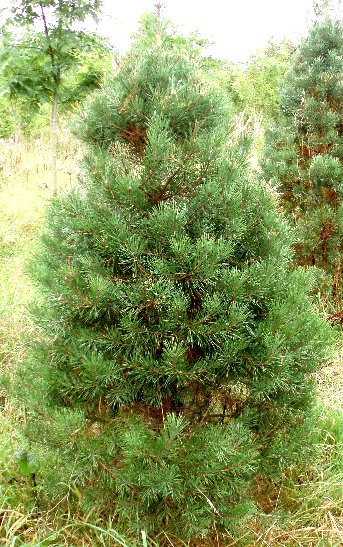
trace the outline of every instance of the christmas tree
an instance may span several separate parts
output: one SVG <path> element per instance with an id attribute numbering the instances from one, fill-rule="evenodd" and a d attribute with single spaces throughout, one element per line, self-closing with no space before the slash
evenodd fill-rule
<path id="1" fill-rule="evenodd" d="M 280 188 L 284 206 L 295 222 L 297 231 L 297 243 L 295 247 L 298 263 L 304 265 L 315 265 L 327 274 L 331 288 L 325 284 L 323 290 L 328 291 L 330 300 L 340 309 L 342 291 L 341 282 L 341 255 L 343 248 L 343 210 L 342 206 L 343 154 L 343 128 L 342 124 L 343 106 L 343 24 L 325 15 L 323 19 L 319 19 L 310 30 L 308 36 L 302 41 L 295 57 L 293 67 L 286 79 L 282 90 L 281 103 L 283 119 L 278 126 L 271 129 L 267 137 L 266 156 L 264 163 L 265 176 Z"/>
<path id="2" fill-rule="evenodd" d="M 253 509 L 250 487 L 258 472 L 273 473 L 290 463 L 305 444 L 301 433 L 311 395 L 309 376 L 323 361 L 332 329 L 319 315 L 303 288 L 312 284 L 308 272 L 292 268 L 291 229 L 279 213 L 269 189 L 249 171 L 248 139 L 233 132 L 231 112 L 221 91 L 204 81 L 197 60 L 175 46 L 160 20 L 155 21 L 157 38 L 143 48 L 140 37 L 113 77 L 86 107 L 77 131 L 88 147 L 79 183 L 72 191 L 54 198 L 40 252 L 31 267 L 43 299 L 35 311 L 36 322 L 42 327 L 42 337 L 23 373 L 21 382 L 30 411 L 28 433 L 38 468 L 36 475 L 42 503 L 75 497 L 79 509 L 111 518 L 133 537 L 143 529 L 154 538 L 168 537 L 189 540 L 228 532 Z"/>

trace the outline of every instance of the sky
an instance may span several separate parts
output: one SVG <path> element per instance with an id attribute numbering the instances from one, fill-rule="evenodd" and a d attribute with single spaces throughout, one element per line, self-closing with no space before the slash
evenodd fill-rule
<path id="1" fill-rule="evenodd" d="M 163 0 L 163 14 L 170 19 L 184 32 L 198 31 L 201 37 L 210 39 L 213 43 L 208 52 L 218 58 L 229 59 L 233 61 L 247 61 L 251 54 L 259 48 L 266 47 L 270 39 L 277 41 L 286 38 L 296 43 L 300 37 L 305 35 L 312 16 L 312 0 Z M 104 0 L 104 11 L 105 16 L 99 26 L 99 30 L 110 37 L 113 44 L 122 52 L 126 51 L 129 47 L 131 34 L 137 29 L 140 16 L 145 12 L 153 10 L 156 0 Z"/>
<path id="2" fill-rule="evenodd" d="M 171 20 L 185 34 L 198 31 L 200 37 L 208 39 L 214 43 L 205 51 L 217 58 L 226 59 L 236 62 L 243 62 L 248 61 L 250 56 L 258 50 L 265 48 L 270 40 L 278 42 L 285 38 L 297 44 L 300 38 L 306 35 L 308 28 L 313 20 L 313 0 L 161 0 L 163 7 L 163 15 Z M 103 15 L 96 29 L 92 23 L 87 30 L 96 31 L 109 37 L 114 47 L 122 53 L 128 50 L 130 46 L 130 37 L 138 28 L 139 20 L 143 13 L 153 11 L 157 0 L 103 0 Z M 10 8 L 14 0 L 0 0 L 0 7 Z M 343 7 L 338 14 L 343 18 Z M 340 0 L 332 0 L 337 6 Z"/>

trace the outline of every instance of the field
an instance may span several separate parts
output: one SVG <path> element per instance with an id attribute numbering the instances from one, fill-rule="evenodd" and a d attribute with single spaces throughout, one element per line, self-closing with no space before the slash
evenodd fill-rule
<path id="1" fill-rule="evenodd" d="M 22 432 L 27 417 L 25 409 L 8 395 L 7 385 L 11 382 L 12 371 L 17 367 L 24 367 L 27 341 L 39 335 L 31 321 L 28 306 L 36 296 L 26 271 L 26 266 L 41 231 L 45 210 L 51 195 L 49 187 L 49 147 L 44 138 L 31 142 L 0 144 L 0 205 L 2 213 L 0 220 L 0 356 L 3 386 L 0 390 L 0 545 L 15 546 L 53 546 L 168 545 L 186 545 L 182 543 L 175 544 L 166 537 L 149 539 L 143 529 L 139 538 L 128 538 L 125 530 L 119 530 L 117 522 L 104 522 L 94 515 L 71 514 L 57 506 L 46 512 L 40 510 L 36 500 L 39 495 L 39 471 L 33 485 L 30 477 L 18 464 L 18 453 L 27 448 Z M 244 533 L 235 538 L 228 535 L 225 545 L 252 546 L 308 546 L 335 547 L 343 544 L 343 382 L 342 355 L 338 347 L 336 357 L 316 377 L 318 392 L 313 421 L 314 434 L 317 440 L 318 450 L 312 461 L 303 463 L 303 469 L 291 469 L 277 484 L 265 486 L 263 479 L 255 485 L 258 506 Z M 75 160 L 77 146 L 66 133 L 60 145 L 58 172 L 60 189 L 68 188 L 76 176 L 77 164 Z M 214 539 L 213 545 L 223 545 Z"/>

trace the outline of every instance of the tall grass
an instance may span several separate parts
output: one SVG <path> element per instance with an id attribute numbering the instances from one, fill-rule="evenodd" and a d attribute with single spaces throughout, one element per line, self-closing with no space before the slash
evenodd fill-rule
<path id="1" fill-rule="evenodd" d="M 257 516 L 259 530 L 255 534 L 255 545 L 309 546 L 343 546 L 343 381 L 342 356 L 338 356 L 336 361 L 322 371 L 317 376 L 318 390 L 317 405 L 313 423 L 315 440 L 317 445 L 317 455 L 311 462 L 304 462 L 302 469 L 290 470 L 280 483 L 270 490 L 269 495 L 270 509 Z M 269 492 L 264 492 L 262 498 L 265 502 Z"/>
<path id="2" fill-rule="evenodd" d="M 318 398 L 313 427 L 318 449 L 313 461 L 304 463 L 301 469 L 290 469 L 276 484 L 266 483 L 262 477 L 255 487 L 257 503 L 256 513 L 247 525 L 246 532 L 238 539 L 227 534 L 224 544 L 216 535 L 201 545 L 274 546 L 338 546 L 343 544 L 343 383 L 342 356 L 338 356 L 336 361 L 317 375 Z M 27 340 L 38 335 L 27 311 L 27 305 L 35 294 L 25 271 L 25 266 L 39 235 L 46 207 L 50 197 L 49 148 L 43 138 L 32 142 L 1 145 L 0 154 L 0 289 L 0 370 L 10 376 L 15 367 L 24 366 Z M 117 522 L 103 521 L 95 515 L 79 515 L 72 511 L 65 500 L 47 512 L 41 512 L 37 506 L 36 492 L 30 476 L 22 475 L 16 454 L 27 449 L 26 440 L 21 431 L 26 419 L 25 410 L 9 397 L 5 387 L 0 388 L 0 545 L 17 546 L 98 546 L 133 546 L 186 545 L 164 537 L 149 539 L 143 529 L 139 538 L 128 538 Z M 59 167 L 59 184 L 65 188 L 76 175 L 76 145 L 67 137 L 61 144 Z"/>
<path id="3" fill-rule="evenodd" d="M 2 213 L 0 220 L 0 372 L 10 377 L 15 367 L 25 366 L 26 341 L 38 335 L 26 308 L 35 294 L 24 267 L 34 249 L 39 236 L 46 207 L 51 196 L 49 167 L 50 163 L 50 150 L 47 142 L 43 138 L 30 142 L 2 144 L 0 150 L 0 206 Z M 19 469 L 17 454 L 27 449 L 27 442 L 21 431 L 26 419 L 25 409 L 9 398 L 4 385 L 0 385 L 0 545 L 17 546 L 107 545 L 134 546 L 133 540 L 128 540 L 114 529 L 111 522 L 100 522 L 95 518 L 73 515 L 64 510 L 60 512 L 58 507 L 42 514 L 37 507 L 34 487 L 29 477 L 23 476 Z M 70 138 L 61 142 L 58 178 L 59 187 L 66 188 L 77 173 L 77 148 Z M 138 544 L 143 545 L 143 535 Z"/>

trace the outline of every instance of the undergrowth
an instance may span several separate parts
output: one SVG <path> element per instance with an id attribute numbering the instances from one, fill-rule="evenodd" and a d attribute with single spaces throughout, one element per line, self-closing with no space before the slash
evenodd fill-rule
<path id="1" fill-rule="evenodd" d="M 234 538 L 228 532 L 225 538 L 216 535 L 204 545 L 222 546 L 312 546 L 331 547 L 343 545 L 343 415 L 342 411 L 343 389 L 342 354 L 317 376 L 318 395 L 313 417 L 313 434 L 317 448 L 313 460 L 303 462 L 302 468 L 290 469 L 278 482 L 272 483 L 260 477 L 255 487 L 256 511 L 247 523 L 245 532 Z M 35 463 L 27 458 L 30 448 L 23 433 L 26 417 L 25 409 L 9 396 L 4 381 L 0 387 L 0 545 L 24 546 L 140 546 L 187 545 L 170 539 L 166 534 L 157 538 L 148 538 L 143 529 L 137 538 L 127 537 L 126 529 L 120 529 L 120 516 L 97 515 L 94 511 L 85 516 L 78 511 L 78 492 L 70 485 L 70 497 L 61 499 L 59 503 L 47 511 L 41 509 L 39 501 L 39 471 L 35 467 Z M 15 367 L 24 367 L 25 361 L 26 343 L 40 334 L 31 322 L 27 307 L 35 294 L 25 271 L 25 265 L 35 246 L 50 195 L 49 148 L 43 138 L 29 143 L 3 144 L 0 150 L 0 205 L 2 212 L 0 227 L 0 371 L 8 379 Z M 67 137 L 60 146 L 59 185 L 66 187 L 75 175 L 76 145 Z"/>

